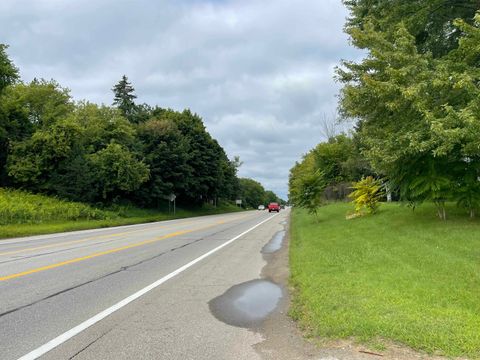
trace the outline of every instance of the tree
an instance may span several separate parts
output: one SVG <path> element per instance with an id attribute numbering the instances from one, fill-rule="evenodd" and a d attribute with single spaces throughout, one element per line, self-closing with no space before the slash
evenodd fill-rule
<path id="1" fill-rule="evenodd" d="M 265 196 L 265 190 L 262 185 L 258 182 L 252 179 L 246 178 L 239 178 L 240 184 L 241 198 L 245 207 L 256 208 L 258 207 L 258 205 L 264 204 Z"/>
<path id="2" fill-rule="evenodd" d="M 21 141 L 30 137 L 37 128 L 47 128 L 55 122 L 71 113 L 74 107 L 68 89 L 62 88 L 59 84 L 54 81 L 39 80 L 35 79 L 29 84 L 18 83 L 5 88 L 0 98 L 0 185 L 11 185 L 11 179 L 8 178 L 6 168 L 7 158 L 13 142 Z"/>
<path id="3" fill-rule="evenodd" d="M 31 136 L 21 140 L 12 142 L 7 168 L 14 184 L 34 191 L 57 195 L 75 200 L 91 202 L 100 201 L 111 201 L 120 196 L 126 196 L 148 178 L 148 168 L 138 157 L 136 149 L 139 148 L 134 127 L 116 109 L 83 102 L 77 104 L 74 111 L 66 117 L 58 119 L 36 129 Z"/>
<path id="4" fill-rule="evenodd" d="M 19 79 L 18 70 L 13 63 L 9 58 L 6 52 L 8 46 L 0 43 L 0 95 L 6 87 L 15 83 Z"/>
<path id="5" fill-rule="evenodd" d="M 463 178 L 480 160 L 480 128 L 479 124 L 480 94 L 478 60 L 480 53 L 477 45 L 480 40 L 479 16 L 472 25 L 460 20 L 453 23 L 461 32 L 457 47 L 441 57 L 436 58 L 430 53 L 419 52 L 415 39 L 402 24 L 383 32 L 376 30 L 372 23 L 366 22 L 363 27 L 352 32 L 357 42 L 369 50 L 368 56 L 360 63 L 344 62 L 344 68 L 338 70 L 339 78 L 345 85 L 342 90 L 341 107 L 344 115 L 359 119 L 357 126 L 363 152 L 377 172 L 386 176 L 396 187 L 403 199 L 413 203 L 431 199 L 437 205 L 439 217 L 445 218 L 444 199 L 455 199 L 459 182 L 453 179 Z"/>
<path id="6" fill-rule="evenodd" d="M 265 204 L 271 203 L 272 202 L 281 203 L 281 199 L 272 191 L 271 190 L 267 190 L 266 192 L 265 190 L 265 198 L 263 202 Z"/>
<path id="7" fill-rule="evenodd" d="M 142 183 L 148 180 L 149 176 L 149 169 L 147 165 L 141 161 L 136 160 L 130 151 L 121 145 L 114 143 L 109 143 L 106 148 L 88 156 L 88 160 L 92 163 L 92 175 L 101 192 L 103 200 L 115 200 L 123 195 L 123 192 L 131 192 L 138 189 Z"/>
<path id="8" fill-rule="evenodd" d="M 129 81 L 126 75 L 123 75 L 121 80 L 112 88 L 114 94 L 114 98 L 113 105 L 116 106 L 129 121 L 133 122 L 134 117 L 136 109 L 136 106 L 134 100 L 137 96 L 134 94 L 135 90 Z"/>
<path id="9" fill-rule="evenodd" d="M 295 205 L 306 209 L 309 213 L 314 215 L 317 219 L 317 210 L 322 204 L 322 197 L 327 184 L 324 175 L 321 171 L 317 170 L 315 172 L 306 174 L 296 180 L 295 186 L 297 189 L 294 196 L 293 201 Z"/>
<path id="10" fill-rule="evenodd" d="M 188 180 L 192 175 L 193 170 L 188 163 L 190 146 L 186 138 L 182 135 L 174 121 L 168 118 L 160 118 L 158 119 L 152 119 L 139 126 L 139 137 L 143 144 L 143 152 L 145 155 L 145 161 L 150 169 L 150 177 L 148 181 L 144 183 L 138 191 L 136 196 L 142 204 L 150 206 L 157 206 L 171 194 L 175 194 L 181 198 L 185 192 L 188 184 Z"/>
<path id="11" fill-rule="evenodd" d="M 454 20 L 460 18 L 472 24 L 475 13 L 479 8 L 478 0 L 353 0 L 344 0 L 344 4 L 350 9 L 350 17 L 346 25 L 346 31 L 352 36 L 353 44 L 361 48 L 369 48 L 356 37 L 355 33 L 364 29 L 367 23 L 372 23 L 378 32 L 386 33 L 396 28 L 402 22 L 408 31 L 414 38 L 418 52 L 425 53 L 431 52 L 435 58 L 443 56 L 458 46 L 458 40 L 462 35 L 461 30 L 454 26 Z"/>
<path id="12" fill-rule="evenodd" d="M 222 161 L 228 161 L 224 152 L 216 140 L 212 139 L 211 135 L 207 132 L 200 116 L 194 114 L 189 110 L 185 110 L 181 113 L 177 113 L 170 110 L 166 112 L 164 116 L 171 117 L 184 137 L 185 137 L 189 144 L 188 164 L 192 169 L 192 176 L 188 178 L 188 183 L 185 192 L 186 198 L 193 202 L 203 202 L 214 199 L 219 193 L 220 181 L 222 176 Z"/>

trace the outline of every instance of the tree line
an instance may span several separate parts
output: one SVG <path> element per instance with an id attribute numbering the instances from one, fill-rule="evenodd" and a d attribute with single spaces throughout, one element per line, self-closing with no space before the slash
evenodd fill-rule
<path id="1" fill-rule="evenodd" d="M 325 147 L 333 149 L 339 138 L 331 139 L 308 154 L 290 171 L 290 195 L 298 198 L 299 189 L 305 189 L 305 175 L 315 174 L 323 180 L 318 188 L 343 180 L 356 181 L 363 176 L 373 175 L 383 180 L 393 194 L 413 207 L 427 200 L 436 204 L 439 218 L 446 219 L 445 202 L 454 201 L 473 217 L 480 207 L 480 46 L 480 16 L 477 12 L 480 6 L 476 0 L 451 1 L 447 0 L 344 0 L 350 12 L 345 28 L 354 46 L 365 51 L 366 55 L 360 62 L 344 60 L 336 72 L 336 79 L 343 84 L 340 96 L 339 109 L 343 118 L 355 120 L 355 128 L 346 141 L 352 145 L 342 150 L 343 159 L 336 153 L 326 155 L 335 165 L 322 163 L 320 153 L 326 153 Z"/>
<path id="2" fill-rule="evenodd" d="M 114 97 L 112 106 L 100 105 L 86 101 L 74 102 L 68 90 L 53 80 L 49 81 L 35 79 L 29 83 L 20 82 L 18 70 L 6 54 L 7 46 L 0 44 L 0 187 L 21 188 L 32 192 L 58 196 L 63 198 L 97 204 L 128 202 L 144 207 L 158 207 L 174 194 L 181 203 L 188 204 L 216 203 L 219 199 L 230 201 L 240 198 L 247 192 L 246 180 L 237 178 L 237 170 L 241 163 L 238 157 L 230 160 L 221 146 L 207 131 L 201 117 L 187 109 L 181 112 L 150 105 L 136 103 L 135 90 L 125 75 L 112 89 Z"/>

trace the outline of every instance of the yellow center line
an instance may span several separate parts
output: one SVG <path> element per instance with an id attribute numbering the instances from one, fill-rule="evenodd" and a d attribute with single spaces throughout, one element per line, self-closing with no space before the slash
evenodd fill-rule
<path id="1" fill-rule="evenodd" d="M 39 246 L 3 252 L 0 252 L 0 256 L 17 254 L 19 253 L 28 252 L 32 251 L 45 249 L 59 246 L 75 244 L 97 239 L 101 239 L 113 237 L 117 237 L 134 233 L 150 231 L 160 229 L 170 228 L 176 226 L 181 225 L 190 224 L 194 221 L 187 221 L 180 224 L 169 226 L 160 226 L 146 229 L 142 229 L 110 234 L 90 237 L 84 238 L 82 239 L 69 241 Z"/>
<path id="2" fill-rule="evenodd" d="M 21 272 L 0 277 L 0 282 L 9 280 L 48 270 L 94 258 L 118 252 L 156 242 L 173 237 L 209 228 L 218 225 L 223 224 L 248 217 L 253 217 L 257 215 L 246 215 L 223 221 L 223 220 L 218 221 L 214 224 L 208 225 L 200 228 L 175 232 L 156 238 L 147 240 L 137 243 L 100 252 L 95 253 L 85 256 L 68 260 L 61 262 L 41 267 L 36 268 Z M 109 236 L 108 234 L 103 236 Z"/>
<path id="3" fill-rule="evenodd" d="M 0 282 L 5 281 L 48 270 L 79 262 L 98 257 L 106 255 L 149 244 L 157 242 L 166 239 L 192 232 L 201 230 L 215 226 L 219 224 L 223 224 L 225 222 L 221 221 L 214 224 L 199 228 L 196 229 L 186 230 L 175 232 L 156 238 L 147 240 L 137 243 L 104 251 L 95 253 L 85 256 L 68 260 L 61 262 L 45 266 L 32 269 L 18 273 L 13 274 L 0 277 Z"/>
<path id="4" fill-rule="evenodd" d="M 0 256 L 11 255 L 39 250 L 46 249 L 59 246 L 75 244 L 85 242 L 92 240 L 100 239 L 112 237 L 117 237 L 134 233 L 150 231 L 159 229 L 163 229 L 173 227 L 180 225 L 184 225 L 193 223 L 196 221 L 183 221 L 178 224 L 174 224 L 170 226 L 161 226 L 152 228 L 135 230 L 103 235 L 96 236 L 84 238 L 82 239 L 69 241 L 39 246 L 3 252 L 0 252 Z M 252 215 L 244 215 L 237 218 L 230 220 L 232 221 L 242 219 Z"/>

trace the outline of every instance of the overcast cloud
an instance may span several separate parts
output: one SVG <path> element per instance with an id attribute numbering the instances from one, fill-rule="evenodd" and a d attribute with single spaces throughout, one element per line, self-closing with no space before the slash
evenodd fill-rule
<path id="1" fill-rule="evenodd" d="M 9 44 L 8 53 L 20 69 L 22 80 L 29 81 L 36 77 L 56 80 L 70 89 L 75 100 L 86 99 L 93 102 L 111 104 L 112 94 L 110 89 L 125 73 L 135 87 L 139 101 L 180 110 L 188 108 L 202 116 L 209 132 L 217 139 L 231 158 L 238 154 L 243 162 L 239 176 L 254 178 L 283 197 L 287 196 L 288 171 L 302 155 L 322 140 L 321 121 L 324 115 L 330 116 L 335 112 L 339 85 L 333 81 L 334 68 L 342 58 L 355 59 L 360 53 L 348 45 L 347 37 L 342 31 L 347 13 L 340 0 L 178 0 L 174 1 L 120 0 L 73 0 L 0 0 L 0 43 Z"/>

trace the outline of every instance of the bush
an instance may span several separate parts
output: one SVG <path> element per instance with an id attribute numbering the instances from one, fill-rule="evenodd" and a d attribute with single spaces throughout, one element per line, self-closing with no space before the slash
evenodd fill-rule
<path id="1" fill-rule="evenodd" d="M 373 214 L 377 212 L 379 205 L 380 201 L 384 195 L 383 186 L 381 180 L 373 178 L 371 175 L 357 182 L 353 183 L 352 189 L 355 191 L 348 195 L 353 201 L 355 205 L 355 211 L 357 215 L 362 213 L 362 209 L 367 209 L 368 213 Z"/>

